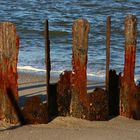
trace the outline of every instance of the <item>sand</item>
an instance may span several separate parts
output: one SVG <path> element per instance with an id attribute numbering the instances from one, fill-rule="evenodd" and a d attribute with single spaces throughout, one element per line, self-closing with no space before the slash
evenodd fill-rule
<path id="1" fill-rule="evenodd" d="M 86 140 L 119 140 L 117 139 L 124 140 L 140 140 L 140 121 L 132 120 L 124 117 L 118 116 L 118 117 L 110 119 L 109 121 L 92 121 L 94 122 L 79 119 L 71 117 L 58 117 L 48 124 L 31 125 L 27 125 L 23 126 L 18 125 L 14 127 L 8 127 L 8 124 L 3 124 L 1 121 L 0 126 L 0 140 L 33 140 Z M 45 101 L 46 93 L 45 76 L 41 76 L 26 74 L 20 74 L 19 77 L 19 88 L 20 104 L 23 105 L 24 103 L 25 97 L 31 96 L 38 95 Z M 89 84 L 90 89 L 94 88 L 95 84 L 94 86 L 92 82 L 87 83 Z M 52 77 L 51 82 L 53 82 L 57 81 L 57 78 L 53 78 Z M 97 82 L 96 85 L 98 85 Z"/>

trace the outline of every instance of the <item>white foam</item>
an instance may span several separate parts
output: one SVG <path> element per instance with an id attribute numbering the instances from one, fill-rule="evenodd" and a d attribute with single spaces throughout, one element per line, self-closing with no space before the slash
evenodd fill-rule
<path id="1" fill-rule="evenodd" d="M 46 72 L 46 70 L 44 69 L 36 68 L 32 66 L 17 66 L 17 68 L 20 72 L 20 69 L 22 71 L 26 71 L 24 72 L 28 71 L 27 72 L 33 71 L 31 72 Z M 64 72 L 64 70 L 60 70 L 56 71 L 57 70 L 52 70 L 51 73 L 57 73 L 55 74 Z"/>
<path id="2" fill-rule="evenodd" d="M 46 72 L 46 70 L 42 69 L 35 68 L 31 66 L 18 66 L 17 69 L 20 70 L 29 71 L 42 72 Z"/>

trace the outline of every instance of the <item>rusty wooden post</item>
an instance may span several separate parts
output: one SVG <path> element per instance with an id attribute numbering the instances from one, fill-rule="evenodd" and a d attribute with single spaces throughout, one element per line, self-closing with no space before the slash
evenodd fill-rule
<path id="1" fill-rule="evenodd" d="M 136 49 L 136 34 L 137 30 L 136 28 L 137 24 L 137 20 L 135 16 L 130 15 L 126 17 L 125 20 L 125 59 L 124 74 L 124 80 L 126 80 L 126 82 L 130 83 L 134 83 L 134 75 L 135 65 Z"/>
<path id="2" fill-rule="evenodd" d="M 72 33 L 73 37 L 73 45 L 72 52 L 73 50 L 72 62 L 73 66 L 72 75 L 71 81 L 72 79 L 72 99 L 71 108 L 71 112 L 74 117 L 83 118 L 87 117 L 85 113 L 88 112 L 84 110 L 84 107 L 88 106 L 87 103 L 86 99 L 87 93 L 87 79 L 86 74 L 87 64 L 87 60 L 88 42 L 88 35 L 90 28 L 90 26 L 87 20 L 79 19 L 73 23 Z"/>
<path id="3" fill-rule="evenodd" d="M 130 118 L 139 119 L 140 119 L 140 88 L 135 85 L 134 78 L 135 61 L 136 53 L 136 36 L 137 28 L 136 30 L 137 21 L 136 16 L 130 15 L 125 18 L 125 57 L 124 72 L 123 77 L 120 77 L 120 111 L 120 115 L 125 116 Z"/>
<path id="4" fill-rule="evenodd" d="M 50 44 L 49 35 L 49 31 L 48 20 L 46 20 L 46 21 L 45 25 L 46 23 L 45 28 L 45 48 L 46 62 L 46 75 L 47 89 L 47 96 L 49 93 L 50 79 L 50 72 L 51 68 L 50 59 Z"/>
<path id="5" fill-rule="evenodd" d="M 16 33 L 16 28 L 14 24 L 7 22 L 3 22 L 5 23 L 0 23 L 0 120 L 4 120 L 11 123 L 17 123 L 19 120 L 17 109 L 18 101 L 18 94 L 17 73 L 17 64 L 18 56 L 19 44 L 19 40 Z"/>
<path id="6" fill-rule="evenodd" d="M 109 71 L 110 57 L 110 39 L 111 25 L 111 17 L 109 16 L 107 17 L 106 28 L 106 90 L 108 93 L 109 89 Z"/>

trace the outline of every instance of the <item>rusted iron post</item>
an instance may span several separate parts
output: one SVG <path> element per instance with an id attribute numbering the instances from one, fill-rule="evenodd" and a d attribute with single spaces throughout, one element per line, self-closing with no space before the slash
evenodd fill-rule
<path id="1" fill-rule="evenodd" d="M 19 39 L 17 36 L 16 32 L 16 28 L 14 24 L 7 22 L 2 22 L 4 23 L 0 23 L 0 120 L 4 120 L 6 121 L 14 124 L 18 122 L 19 120 L 17 107 L 18 103 L 18 94 L 17 73 L 17 63 L 18 57 L 19 43 Z"/>
<path id="2" fill-rule="evenodd" d="M 109 89 L 109 71 L 110 57 L 110 39 L 111 25 L 111 17 L 109 16 L 107 17 L 106 28 L 106 90 L 108 93 Z"/>
<path id="3" fill-rule="evenodd" d="M 136 16 L 130 15 L 125 18 L 125 57 L 124 72 L 123 77 L 120 78 L 120 115 L 125 116 L 130 118 L 139 119 L 140 119 L 140 88 L 139 88 L 135 85 L 134 78 L 135 61 L 136 53 L 136 37 L 137 29 L 136 24 L 137 26 L 137 21 Z"/>

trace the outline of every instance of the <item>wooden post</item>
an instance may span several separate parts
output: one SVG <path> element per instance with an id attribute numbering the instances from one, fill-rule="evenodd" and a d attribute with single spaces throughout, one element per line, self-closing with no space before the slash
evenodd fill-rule
<path id="1" fill-rule="evenodd" d="M 110 57 L 110 39 L 111 25 L 111 20 L 110 16 L 107 17 L 106 30 L 106 89 L 107 93 L 109 90 L 109 71 Z"/>
<path id="2" fill-rule="evenodd" d="M 120 115 L 125 116 L 130 118 L 139 119 L 140 119 L 140 88 L 135 85 L 134 78 L 135 63 L 136 51 L 136 36 L 137 28 L 136 30 L 137 21 L 136 17 L 132 15 L 130 15 L 125 18 L 125 57 L 124 72 L 123 77 L 120 78 Z"/>
<path id="3" fill-rule="evenodd" d="M 46 21 L 45 25 L 46 23 L 45 28 L 45 48 L 46 62 L 46 75 L 47 89 L 47 96 L 49 94 L 50 80 L 50 72 L 51 68 L 50 59 L 50 44 L 49 35 L 49 31 L 48 20 L 46 20 Z"/>
<path id="4" fill-rule="evenodd" d="M 88 41 L 88 35 L 90 28 L 90 26 L 87 20 L 79 19 L 75 21 L 73 25 L 73 33 L 72 31 L 73 37 L 73 47 L 72 51 L 73 53 L 72 60 L 73 68 L 70 80 L 71 80 L 71 101 L 70 112 L 73 117 L 75 117 L 89 120 L 93 121 L 94 120 L 107 120 L 108 118 L 108 101 L 107 94 L 103 89 L 97 88 L 91 93 L 87 93 L 87 78 L 86 74 L 87 64 Z"/>
<path id="5" fill-rule="evenodd" d="M 137 20 L 135 16 L 130 15 L 126 17 L 125 20 L 125 59 L 124 74 L 124 80 L 129 83 L 133 83 L 134 85 L 134 75 L 135 65 L 136 49 L 136 34 L 137 30 L 136 28 L 137 24 Z"/>
<path id="6" fill-rule="evenodd" d="M 72 83 L 72 96 L 71 111 L 73 116 L 76 117 L 81 118 L 85 118 L 87 114 L 84 113 L 87 113 L 86 109 L 83 108 L 85 108 L 89 105 L 86 104 L 88 104 L 86 100 L 87 92 L 87 79 L 86 74 L 87 64 L 87 60 L 88 42 L 88 35 L 90 28 L 90 26 L 87 20 L 79 19 L 73 23 L 72 33 L 73 37 L 73 46 L 72 50 L 73 54 L 72 59 L 73 68 L 72 73 L 72 79 L 71 77 Z"/>
<path id="7" fill-rule="evenodd" d="M 18 111 L 16 108 L 18 104 L 18 94 L 17 73 L 17 64 L 18 56 L 19 44 L 19 40 L 16 33 L 16 28 L 14 24 L 7 22 L 3 22 L 5 23 L 0 23 L 0 120 L 4 120 L 7 122 L 13 123 L 17 123 L 19 120 L 18 115 Z"/>

